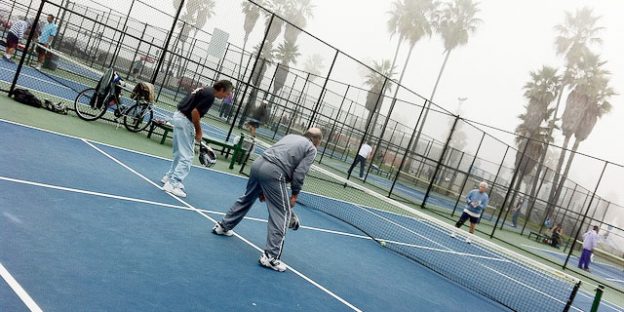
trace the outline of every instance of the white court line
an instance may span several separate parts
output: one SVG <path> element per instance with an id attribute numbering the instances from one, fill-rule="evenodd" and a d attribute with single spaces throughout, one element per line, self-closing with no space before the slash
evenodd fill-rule
<path id="1" fill-rule="evenodd" d="M 284 263 L 291 271 L 316 287 L 334 298 L 353 310 L 360 312 L 361 310 L 336 294 L 324 287 L 290 266 Z M 113 157 L 89 142 L 85 139 L 81 140 L 110 159 L 138 176 L 150 184 L 151 184 L 157 188 L 162 190 L 162 188 L 149 179 L 127 165 Z M 200 215 L 214 223 L 218 222 L 216 220 L 185 201 L 171 194 L 167 193 L 167 194 L 184 205 L 196 211 Z M 237 233 L 233 232 L 235 236 L 258 251 L 263 253 L 263 249 L 262 249 Z"/>
<path id="2" fill-rule="evenodd" d="M 194 211 L 196 210 L 185 206 L 168 204 L 164 203 L 117 195 L 110 194 L 60 186 L 37 182 L 23 180 L 0 176 L 0 180 L 46 188 L 59 190 L 95 196 L 115 199 L 152 205 L 175 209 L 190 211 Z M 315 231 L 351 237 L 369 240 L 374 240 L 367 236 L 321 228 L 302 225 L 300 228 Z M 267 223 L 269 220 L 247 216 L 243 219 L 259 222 Z M 198 208 L 200 211 L 211 214 L 220 215 L 226 215 L 222 212 Z"/>
<path id="3" fill-rule="evenodd" d="M 45 129 L 23 124 L 16 122 L 4 119 L 0 119 L 0 121 L 22 127 L 32 129 L 39 131 L 56 135 L 63 137 L 71 138 L 84 141 L 84 139 L 80 137 L 66 134 L 50 130 Z M 125 151 L 132 153 L 149 157 L 157 159 L 168 160 L 172 160 L 170 159 L 142 152 L 136 151 L 121 147 L 97 141 L 92 141 L 93 142 L 105 146 Z M 226 172 L 223 172 L 201 166 L 193 166 L 193 167 L 201 170 L 205 170 L 212 171 L 219 174 L 222 174 L 238 178 L 239 178 L 244 180 L 248 178 Z M 612 308 L 617 311 L 622 311 L 614 304 L 606 300 L 601 301 L 607 306 Z M 594 298 L 588 294 L 583 291 L 579 291 L 580 295 L 590 298 Z M 241 237 L 238 237 L 242 240 L 250 244 L 251 244 Z M 572 306 L 573 309 L 581 311 L 577 308 Z M 584 283 L 591 285 L 594 285 L 585 281 Z M 319 196 L 316 194 L 312 194 L 310 195 Z"/>
<path id="4" fill-rule="evenodd" d="M 4 266 L 0 262 L 0 275 L 3 278 L 16 294 L 29 309 L 30 311 L 37 312 L 41 312 L 42 310 L 34 300 L 30 296 L 13 277 Z"/>

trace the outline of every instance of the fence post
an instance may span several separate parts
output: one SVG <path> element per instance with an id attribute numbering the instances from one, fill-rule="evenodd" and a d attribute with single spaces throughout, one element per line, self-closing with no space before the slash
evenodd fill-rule
<path id="1" fill-rule="evenodd" d="M 24 62 L 28 55 L 28 53 L 24 52 L 26 53 L 22 53 L 22 56 L 18 65 L 9 90 L 9 97 L 12 96 L 16 86 L 22 69 L 24 64 Z M 44 6 L 47 2 L 47 0 L 42 0 L 34 20 L 33 25 L 38 25 L 40 17 L 42 13 Z M 35 32 L 31 31 L 28 36 L 24 51 L 29 51 Z"/>
<path id="2" fill-rule="evenodd" d="M 339 50 L 336 50 L 336 52 L 333 59 L 329 69 L 322 88 L 320 93 L 316 104 L 312 112 L 307 128 L 309 129 L 312 125 L 316 116 L 318 108 L 323 100 L 324 96 L 323 95 L 326 90 L 326 87 L 333 70 L 336 61 L 339 54 Z"/>
<path id="3" fill-rule="evenodd" d="M 185 0 L 181 0 L 173 22 L 171 28 L 164 45 L 162 48 L 162 52 L 160 57 L 158 61 L 152 76 L 149 83 L 155 84 L 156 79 L 164 61 L 165 56 L 171 39 L 180 15 L 182 8 L 185 4 Z"/>
<path id="4" fill-rule="evenodd" d="M 420 206 L 425 209 L 427 199 L 428 199 L 433 188 L 434 182 L 435 184 L 436 177 L 442 165 L 443 160 L 447 151 L 451 141 L 458 122 L 460 119 L 460 115 L 456 115 L 451 129 L 438 161 L 430 182 L 422 202 Z"/>
<path id="5" fill-rule="evenodd" d="M 225 140 L 228 141 L 232 133 L 238 117 L 240 113 L 241 108 L 244 104 L 245 96 L 247 95 L 247 91 L 251 82 L 253 78 L 253 73 L 257 65 L 261 55 L 263 49 L 272 24 L 276 14 L 272 14 L 267 25 L 264 35 L 263 39 L 259 47 L 257 57 L 255 58 L 251 73 L 252 73 L 249 78 L 245 85 L 245 86 L 240 103 L 233 118 L 232 123 L 229 129 Z"/>
<path id="6" fill-rule="evenodd" d="M 325 145 L 323 149 L 323 151 L 319 160 L 319 164 L 321 163 L 324 156 L 327 150 L 329 142 L 330 141 L 341 113 L 343 106 L 343 105 L 346 100 L 346 98 L 350 89 L 351 85 L 347 85 L 347 87 L 344 95 L 339 107 L 338 112 L 336 116 L 335 121 L 332 125 L 329 135 L 327 135 L 325 141 Z M 336 144 L 336 142 L 333 143 Z"/>
<path id="7" fill-rule="evenodd" d="M 591 197 L 579 226 L 572 242 L 572 246 L 571 246 L 565 261 L 561 269 L 566 269 L 568 263 L 572 253 L 576 244 L 577 238 L 579 236 L 588 213 L 591 207 L 597 191 L 599 187 L 606 169 L 609 163 L 609 162 L 605 160 L 604 165 Z"/>
<path id="8" fill-rule="evenodd" d="M 450 216 L 454 216 L 461 197 L 462 197 L 462 193 L 468 181 L 475 163 L 479 152 L 485 137 L 485 133 L 484 131 L 480 140 L 479 144 L 467 173 L 466 176 L 458 193 L 459 193 L 454 206 L 453 211 Z M 509 147 L 508 147 L 505 152 L 503 159 L 504 160 L 506 156 Z"/>
<path id="9" fill-rule="evenodd" d="M 515 169 L 507 191 L 496 220 L 489 238 L 493 238 L 497 226 L 500 219 L 509 199 L 510 194 L 513 190 L 515 184 L 519 174 L 521 170 L 523 171 L 526 169 L 521 169 L 522 167 L 526 168 L 526 165 L 523 165 L 523 163 L 530 140 L 527 136 L 526 142 L 521 155 L 520 159 L 519 164 Z"/>
<path id="10" fill-rule="evenodd" d="M 371 127 L 371 122 L 374 116 L 374 115 L 380 107 L 380 103 L 382 102 L 383 92 L 380 92 L 377 99 L 375 103 L 375 105 L 372 111 L 369 111 L 369 115 L 366 122 L 364 132 L 360 141 L 360 143 L 356 150 L 356 159 L 360 149 L 365 142 L 366 142 L 366 138 Z M 384 82 L 380 90 L 384 90 L 389 80 L 389 78 L 385 77 Z M 350 170 L 347 175 L 347 179 L 350 179 L 351 174 Z M 372 127 L 372 131 L 374 131 L 374 124 Z"/>
<path id="11" fill-rule="evenodd" d="M 391 187 L 389 191 L 388 197 L 391 197 L 393 191 L 404 165 L 409 154 L 413 144 L 417 144 L 417 139 L 415 143 L 415 138 L 418 127 L 421 122 L 422 117 L 426 106 L 429 100 L 425 99 L 425 102 L 417 120 L 415 127 L 412 133 L 408 142 L 408 145 L 406 149 L 394 179 Z M 425 120 L 422 120 L 423 125 Z"/>

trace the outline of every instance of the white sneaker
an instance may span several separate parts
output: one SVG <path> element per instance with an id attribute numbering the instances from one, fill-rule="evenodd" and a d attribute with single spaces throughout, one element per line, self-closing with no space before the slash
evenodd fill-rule
<path id="1" fill-rule="evenodd" d="M 450 237 L 455 238 L 456 238 L 456 234 L 453 230 L 452 232 L 451 230 Z"/>
<path id="2" fill-rule="evenodd" d="M 279 260 L 272 257 L 267 256 L 265 252 L 264 252 L 261 257 L 260 256 L 259 263 L 263 266 L 272 269 L 276 271 L 283 272 L 287 269 L 285 264 L 284 264 Z"/>
<path id="3" fill-rule="evenodd" d="M 169 181 L 169 177 L 166 175 L 162 177 L 161 181 L 164 185 L 165 184 Z"/>
<path id="4" fill-rule="evenodd" d="M 465 241 L 467 244 L 471 244 L 471 241 L 469 237 L 466 237 Z"/>
<path id="5" fill-rule="evenodd" d="M 218 222 L 217 222 L 214 227 L 213 226 L 212 232 L 217 235 L 221 235 L 230 237 L 231 236 L 234 234 L 232 230 L 229 230 L 225 231 L 222 225 Z"/>
<path id="6" fill-rule="evenodd" d="M 41 71 L 41 65 L 37 65 L 34 67 L 37 71 Z"/>
<path id="7" fill-rule="evenodd" d="M 167 181 L 163 187 L 164 191 L 165 191 L 174 195 L 178 197 L 184 198 L 188 195 L 179 187 L 173 187 L 169 181 Z"/>

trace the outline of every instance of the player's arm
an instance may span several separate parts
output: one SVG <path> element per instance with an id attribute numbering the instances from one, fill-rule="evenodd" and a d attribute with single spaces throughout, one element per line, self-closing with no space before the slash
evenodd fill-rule
<path id="1" fill-rule="evenodd" d="M 302 188 L 304 182 L 305 176 L 309 170 L 316 156 L 316 149 L 311 148 L 307 151 L 303 160 L 299 163 L 297 167 L 294 171 L 291 183 L 291 187 L 292 193 L 290 200 L 291 207 L 294 207 L 297 197 L 299 193 Z"/>
<path id="2" fill-rule="evenodd" d="M 196 142 L 201 142 L 203 135 L 200 122 L 201 119 L 199 111 L 195 108 L 194 108 L 191 113 L 192 121 L 193 124 L 195 129 L 195 138 Z"/>

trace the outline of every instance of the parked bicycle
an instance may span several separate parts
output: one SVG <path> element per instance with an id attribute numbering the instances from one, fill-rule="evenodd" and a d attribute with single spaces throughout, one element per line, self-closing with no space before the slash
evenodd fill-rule
<path id="1" fill-rule="evenodd" d="M 93 121 L 102 117 L 107 111 L 112 110 L 114 116 L 114 120 L 118 123 L 123 122 L 126 129 L 132 132 L 139 132 L 147 128 L 153 119 L 153 104 L 154 98 L 153 93 L 153 88 L 150 83 L 141 82 L 133 89 L 130 98 L 135 101 L 133 105 L 127 106 L 122 103 L 121 93 L 125 84 L 118 73 L 109 68 L 104 74 L 95 88 L 89 88 L 84 90 L 77 95 L 74 104 L 74 108 L 79 118 L 89 121 Z"/>

